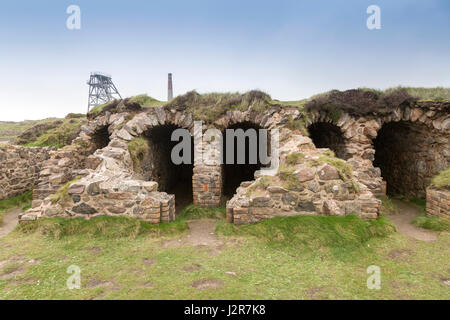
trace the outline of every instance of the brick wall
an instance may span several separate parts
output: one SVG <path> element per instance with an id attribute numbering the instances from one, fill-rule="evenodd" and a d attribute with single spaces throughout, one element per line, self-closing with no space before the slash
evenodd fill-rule
<path id="1" fill-rule="evenodd" d="M 439 190 L 428 188 L 426 195 L 426 207 L 427 215 L 431 216 L 435 216 L 444 217 L 450 218 L 450 190 Z"/>

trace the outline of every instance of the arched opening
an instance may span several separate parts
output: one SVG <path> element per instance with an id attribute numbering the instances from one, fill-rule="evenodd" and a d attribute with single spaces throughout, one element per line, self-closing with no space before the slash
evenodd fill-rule
<path id="1" fill-rule="evenodd" d="M 227 137 L 227 133 L 223 133 L 223 144 L 224 148 L 223 157 L 224 161 L 223 170 L 223 197 L 225 201 L 233 197 L 236 192 L 236 190 L 243 181 L 250 181 L 254 180 L 254 173 L 263 167 L 260 156 L 260 141 L 261 137 L 259 133 L 259 126 L 250 122 L 241 122 L 226 128 L 236 130 L 241 129 L 244 131 L 234 131 L 234 136 Z M 242 155 L 244 160 L 243 164 L 238 164 L 238 159 L 240 151 L 239 140 L 240 140 L 245 150 L 245 154 Z M 231 144 L 234 156 L 230 155 L 229 157 L 233 161 L 227 161 L 227 146 Z M 267 138 L 267 149 L 266 154 L 270 153 L 270 137 L 268 133 Z M 256 152 L 256 161 L 249 161 L 255 156 L 250 156 L 250 151 Z M 240 133 L 244 133 L 244 139 L 239 139 L 238 136 Z"/>
<path id="2" fill-rule="evenodd" d="M 144 134 L 148 148 L 145 153 L 141 158 L 139 168 L 136 170 L 142 175 L 144 179 L 158 182 L 158 191 L 165 192 L 175 195 L 176 212 L 178 212 L 193 201 L 192 192 L 193 158 L 193 139 L 191 139 L 191 160 L 189 164 L 176 164 L 172 161 L 171 154 L 173 147 L 180 142 L 171 140 L 172 132 L 180 127 L 173 125 L 162 125 L 147 130 Z M 180 155 L 183 156 L 183 150 Z"/>
<path id="3" fill-rule="evenodd" d="M 336 156 L 340 158 L 345 159 L 345 140 L 342 133 L 340 128 L 332 123 L 324 122 L 318 122 L 311 124 L 308 128 L 308 130 L 310 137 L 317 148 L 329 148 L 334 152 Z"/>
<path id="4" fill-rule="evenodd" d="M 384 124 L 378 133 L 377 137 L 374 141 L 375 155 L 374 166 L 379 167 L 383 178 L 387 183 L 387 193 L 390 195 L 403 195 L 415 197 L 425 198 L 426 187 L 428 186 L 433 176 L 445 169 L 448 165 L 444 151 L 447 139 L 438 133 L 431 131 L 428 127 L 423 124 L 413 123 L 401 121 L 402 122 L 392 122 Z"/>
<path id="5" fill-rule="evenodd" d="M 109 144 L 110 140 L 110 136 L 108 130 L 108 126 L 104 126 L 94 132 L 95 133 L 91 136 L 92 148 L 92 152 L 95 152 L 96 150 L 105 148 Z"/>

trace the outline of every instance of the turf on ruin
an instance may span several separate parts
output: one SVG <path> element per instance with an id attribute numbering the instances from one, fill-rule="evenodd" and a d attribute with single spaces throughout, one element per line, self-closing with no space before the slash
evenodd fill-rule
<path id="1" fill-rule="evenodd" d="M 88 122 L 81 126 L 79 135 L 68 145 L 58 149 L 37 148 L 32 153 L 28 147 L 14 146 L 1 147 L 0 156 L 10 174 L 2 181 L 1 198 L 6 198 L 33 188 L 33 207 L 20 216 L 20 222 L 32 221 L 42 217 L 68 217 L 127 216 L 155 223 L 175 221 L 178 212 L 190 202 L 205 207 L 226 206 L 227 220 L 235 224 L 246 224 L 277 216 L 312 215 L 326 215 L 333 216 L 356 215 L 366 219 L 374 219 L 379 216 L 381 203 L 376 197 L 388 193 L 428 199 L 427 212 L 433 215 L 448 216 L 450 211 L 450 193 L 448 183 L 433 185 L 432 179 L 448 168 L 450 160 L 450 102 L 444 97 L 427 97 L 420 99 L 404 88 L 384 92 L 359 89 L 342 92 L 334 91 L 316 96 L 304 101 L 284 102 L 273 100 L 264 92 L 254 91 L 243 94 L 199 94 L 191 91 L 164 104 L 144 95 L 112 102 L 95 108 L 88 116 Z M 200 163 L 175 165 L 171 160 L 171 151 L 176 142 L 171 141 L 172 132 L 179 128 L 187 129 L 193 137 L 213 127 L 224 133 L 226 129 L 277 129 L 279 133 L 279 167 L 275 174 L 265 176 L 263 163 L 248 164 L 249 141 L 245 144 L 247 164 L 210 164 Z M 195 132 L 193 123 L 200 119 L 205 123 L 200 132 Z M 209 142 L 205 141 L 202 148 L 207 148 Z"/>

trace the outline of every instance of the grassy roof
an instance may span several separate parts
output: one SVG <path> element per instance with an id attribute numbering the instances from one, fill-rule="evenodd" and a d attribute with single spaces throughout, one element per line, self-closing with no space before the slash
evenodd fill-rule
<path id="1" fill-rule="evenodd" d="M 343 91 L 333 90 L 313 96 L 304 104 L 307 111 L 317 110 L 326 112 L 338 116 L 340 111 L 344 111 L 351 114 L 362 115 L 372 113 L 389 113 L 393 109 L 403 105 L 410 105 L 418 101 L 423 101 L 450 102 L 450 88 L 437 87 L 435 88 L 425 88 L 403 87 L 398 87 L 381 90 L 366 88 L 360 88 Z"/>
<path id="2" fill-rule="evenodd" d="M 89 111 L 88 115 L 89 119 L 100 115 L 107 111 L 109 111 L 113 113 L 125 111 L 138 111 L 144 108 L 159 106 L 161 106 L 165 103 L 151 97 L 146 94 L 142 94 L 119 100 L 114 100 L 101 105 L 96 106 Z"/>
<path id="3" fill-rule="evenodd" d="M 253 90 L 242 94 L 240 93 L 212 93 L 200 94 L 195 91 L 190 91 L 183 95 L 177 97 L 165 104 L 166 107 L 171 108 L 180 108 L 185 109 L 192 113 L 196 119 L 212 122 L 230 110 L 246 111 L 250 108 L 256 111 L 261 111 L 273 105 L 271 97 L 267 94 L 261 91 Z"/>

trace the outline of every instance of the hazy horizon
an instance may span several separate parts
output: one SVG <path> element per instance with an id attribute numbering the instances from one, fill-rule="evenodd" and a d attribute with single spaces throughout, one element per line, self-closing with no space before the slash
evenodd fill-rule
<path id="1" fill-rule="evenodd" d="M 0 15 L 0 38 L 3 48 L 0 53 L 0 91 L 1 121 L 35 120 L 50 117 L 64 117 L 68 112 L 85 113 L 87 108 L 88 88 L 86 83 L 92 70 L 110 73 L 123 98 L 143 93 L 165 102 L 167 95 L 167 73 L 173 73 L 174 97 L 194 89 L 200 92 L 243 92 L 254 89 L 262 90 L 279 100 L 298 100 L 333 89 L 343 90 L 362 87 L 381 89 L 399 86 L 428 87 L 450 87 L 450 2 L 442 0 L 423 1 L 415 0 L 371 0 L 327 1 L 303 2 L 291 0 L 277 1 L 213 1 L 209 0 L 181 1 L 154 1 L 132 0 L 122 3 L 99 1 L 46 1 L 32 2 L 19 0 L 2 4 Z M 66 27 L 67 7 L 74 4 L 81 8 L 81 30 L 70 30 Z M 367 7 L 374 4 L 381 8 L 381 30 L 370 30 L 366 27 Z"/>

